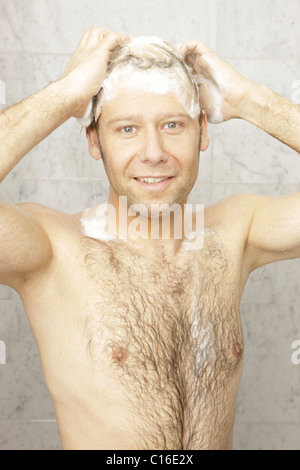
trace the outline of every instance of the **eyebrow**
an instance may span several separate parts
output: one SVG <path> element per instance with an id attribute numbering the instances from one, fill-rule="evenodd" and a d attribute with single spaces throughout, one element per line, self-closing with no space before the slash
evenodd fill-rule
<path id="1" fill-rule="evenodd" d="M 108 122 L 108 126 L 110 126 L 119 122 L 130 121 L 143 121 L 144 117 L 144 116 L 137 114 L 135 115 L 127 115 L 119 116 L 113 119 Z M 190 120 L 188 121 L 192 120 L 191 116 L 190 116 L 186 113 L 181 112 L 177 113 L 176 112 L 174 113 L 162 114 L 158 116 L 158 120 L 160 120 L 172 118 L 176 119 L 177 118 L 182 118 Z"/>

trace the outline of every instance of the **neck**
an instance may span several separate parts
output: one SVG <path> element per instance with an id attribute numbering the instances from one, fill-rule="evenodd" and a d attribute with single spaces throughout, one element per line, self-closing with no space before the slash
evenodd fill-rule
<path id="1" fill-rule="evenodd" d="M 118 239 L 126 240 L 128 243 L 146 250 L 148 253 L 159 248 L 163 248 L 174 253 L 178 251 L 186 238 L 190 238 L 193 233 L 196 235 L 203 227 L 202 218 L 197 216 L 192 212 L 189 204 L 185 201 L 181 204 L 174 204 L 171 206 L 160 204 L 138 204 L 128 207 L 127 196 L 114 196 L 110 191 L 107 207 L 107 230 Z"/>
<path id="2" fill-rule="evenodd" d="M 132 213 L 132 207 L 128 210 L 127 203 L 127 199 L 119 197 L 117 205 L 110 199 L 102 204 L 84 211 L 81 220 L 82 228 L 85 235 L 94 239 L 108 242 L 119 240 L 124 240 L 136 248 L 140 248 L 146 254 L 150 255 L 158 250 L 162 249 L 171 254 L 176 254 L 182 246 L 187 250 L 197 250 L 202 248 L 204 237 L 204 205 L 196 205 L 196 212 L 192 212 L 190 204 L 173 205 L 171 210 L 160 213 L 154 212 L 149 218 L 149 212 L 136 209 L 135 213 Z"/>

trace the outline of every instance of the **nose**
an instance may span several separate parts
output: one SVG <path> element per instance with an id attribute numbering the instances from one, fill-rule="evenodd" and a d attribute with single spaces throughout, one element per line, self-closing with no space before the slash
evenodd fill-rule
<path id="1" fill-rule="evenodd" d="M 160 133 L 157 129 L 148 129 L 144 134 L 142 146 L 140 153 L 139 158 L 143 163 L 149 162 L 153 164 L 157 164 L 161 162 L 166 161 L 168 157 L 164 149 L 163 139 Z"/>

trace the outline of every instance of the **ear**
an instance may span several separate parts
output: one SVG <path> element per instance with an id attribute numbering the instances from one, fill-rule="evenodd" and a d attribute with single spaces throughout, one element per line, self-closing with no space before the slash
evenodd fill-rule
<path id="1" fill-rule="evenodd" d="M 209 137 L 207 131 L 208 122 L 207 119 L 207 115 L 205 111 L 203 110 L 201 110 L 202 115 L 201 126 L 201 140 L 200 151 L 206 151 L 209 145 Z"/>
<path id="2" fill-rule="evenodd" d="M 93 128 L 87 131 L 87 137 L 89 145 L 89 152 L 92 157 L 96 160 L 98 160 L 102 159 L 98 138 L 98 136 L 97 132 L 95 128 Z"/>

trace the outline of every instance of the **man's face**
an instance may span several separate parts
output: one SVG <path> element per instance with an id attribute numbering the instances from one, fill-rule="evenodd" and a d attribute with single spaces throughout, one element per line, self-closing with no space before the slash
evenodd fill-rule
<path id="1" fill-rule="evenodd" d="M 179 101 L 173 95 L 155 95 L 151 93 L 121 90 L 116 98 L 103 106 L 101 116 L 98 123 L 98 129 L 101 151 L 106 171 L 110 184 L 110 201 L 118 205 L 118 196 L 127 196 L 128 207 L 136 203 L 143 204 L 149 210 L 154 203 L 171 205 L 175 203 L 184 204 L 197 178 L 199 163 L 199 151 L 205 149 L 200 143 L 200 129 L 199 118 L 192 119 Z M 141 178 L 168 178 L 158 183 L 140 181 Z"/>

